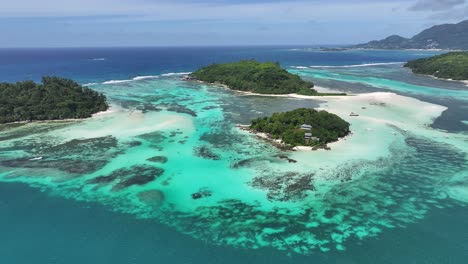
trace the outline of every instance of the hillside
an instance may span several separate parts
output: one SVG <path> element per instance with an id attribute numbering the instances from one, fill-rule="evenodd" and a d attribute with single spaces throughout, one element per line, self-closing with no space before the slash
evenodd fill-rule
<path id="1" fill-rule="evenodd" d="M 457 24 L 449 24 L 437 25 L 425 30 L 411 38 L 406 38 L 396 35 L 394 35 L 382 40 L 367 42 L 369 43 L 355 45 L 353 48 L 380 49 L 435 49 L 468 50 L 468 19 Z"/>
<path id="2" fill-rule="evenodd" d="M 6 123 L 20 121 L 49 120 L 57 120 L 73 118 L 86 118 L 97 112 L 104 111 L 108 108 L 105 96 L 95 91 L 80 85 L 72 80 L 55 77 L 43 77 L 41 84 L 37 84 L 32 81 L 26 81 L 15 83 L 0 83 L 0 123 Z"/>
<path id="3" fill-rule="evenodd" d="M 414 73 L 419 74 L 431 75 L 440 78 L 450 79 L 457 80 L 468 80 L 468 52 L 452 52 L 450 53 L 444 54 L 432 57 L 415 60 L 409 62 L 404 66 L 411 69 Z"/>

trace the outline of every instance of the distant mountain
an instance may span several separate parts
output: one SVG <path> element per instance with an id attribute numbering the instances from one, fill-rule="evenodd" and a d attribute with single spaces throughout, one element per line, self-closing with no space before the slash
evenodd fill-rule
<path id="1" fill-rule="evenodd" d="M 373 41 L 363 44 L 359 44 L 352 47 L 355 48 L 378 49 L 439 49 L 462 50 L 468 50 L 468 19 L 457 24 L 449 24 L 437 25 L 425 30 L 411 38 L 406 38 L 396 35 L 391 36 L 385 39 L 377 41 Z"/>

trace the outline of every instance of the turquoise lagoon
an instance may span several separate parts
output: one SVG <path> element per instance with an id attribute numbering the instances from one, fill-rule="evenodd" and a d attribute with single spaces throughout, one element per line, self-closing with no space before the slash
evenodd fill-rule
<path id="1" fill-rule="evenodd" d="M 467 135 L 462 131 L 457 133 L 449 132 L 452 128 L 440 129 L 431 125 L 452 108 L 433 103 L 440 99 L 452 101 L 457 108 L 466 108 L 467 90 L 462 84 L 445 82 L 424 77 L 412 77 L 397 64 L 360 67 L 303 67 L 290 69 L 306 78 L 313 78 L 321 86 L 340 90 L 361 92 L 366 93 L 344 98 L 301 98 L 246 96 L 218 87 L 180 80 L 183 74 L 162 74 L 94 83 L 90 87 L 107 94 L 112 108 L 87 120 L 7 125 L 0 127 L 0 180 L 6 184 L 22 183 L 54 196 L 98 206 L 117 213 L 128 215 L 127 224 L 132 226 L 132 221 L 155 221 L 171 228 L 184 240 L 192 239 L 214 246 L 256 251 L 272 249 L 273 254 L 307 257 L 312 256 L 345 258 L 347 254 L 353 254 L 357 245 L 416 226 L 432 213 L 458 209 L 455 214 L 465 211 L 468 200 L 468 186 Z M 299 107 L 323 108 L 336 113 L 351 122 L 353 135 L 332 145 L 332 151 L 310 151 L 282 152 L 256 136 L 236 128 L 236 124 L 246 124 L 253 118 Z M 465 115 L 453 120 L 458 129 L 464 125 Z M 278 155 L 286 155 L 298 163 L 289 163 Z M 360 112 L 360 117 L 352 118 L 348 115 L 350 111 Z M 421 101 L 428 96 L 434 100 Z"/>

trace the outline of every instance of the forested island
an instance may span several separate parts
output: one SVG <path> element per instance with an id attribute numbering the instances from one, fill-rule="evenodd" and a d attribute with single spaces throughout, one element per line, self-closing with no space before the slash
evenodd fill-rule
<path id="1" fill-rule="evenodd" d="M 14 83 L 0 83 L 0 124 L 21 121 L 57 120 L 81 118 L 88 118 L 93 114 L 98 112 L 107 110 L 108 106 L 105 96 L 87 87 L 82 86 L 72 80 L 56 77 L 43 77 L 41 85 L 31 81 L 26 81 Z"/>
<path id="2" fill-rule="evenodd" d="M 347 136 L 350 132 L 350 124 L 336 115 L 325 111 L 319 111 L 312 109 L 304 108 L 300 108 L 292 111 L 274 114 L 270 117 L 264 117 L 255 119 L 251 121 L 250 130 L 256 132 L 266 133 L 272 139 L 280 139 L 285 144 L 292 147 L 297 146 L 324 146 L 328 143 L 334 142 L 343 137 Z"/>
<path id="3" fill-rule="evenodd" d="M 297 75 L 290 73 L 284 69 L 282 69 L 278 63 L 269 62 L 261 63 L 254 60 L 244 60 L 239 62 L 219 64 L 214 64 L 200 69 L 190 74 L 190 78 L 209 83 L 216 83 L 224 85 L 231 89 L 241 91 L 251 92 L 261 94 L 295 94 L 315 96 L 320 95 L 330 95 L 319 93 L 313 89 L 314 83 L 303 80 Z"/>
<path id="4" fill-rule="evenodd" d="M 418 74 L 422 74 L 429 75 L 439 78 L 449 79 L 456 80 L 468 80 L 468 52 L 451 52 L 446 54 L 438 55 L 433 57 L 414 60 L 409 62 L 404 65 L 411 69 L 414 73 Z"/>

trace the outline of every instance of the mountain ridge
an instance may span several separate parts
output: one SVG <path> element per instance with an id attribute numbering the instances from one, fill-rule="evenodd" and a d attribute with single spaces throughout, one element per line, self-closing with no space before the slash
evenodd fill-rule
<path id="1" fill-rule="evenodd" d="M 446 24 L 436 25 L 422 31 L 411 38 L 407 38 L 397 35 L 393 35 L 381 40 L 376 40 L 361 44 L 355 45 L 352 48 L 375 49 L 431 49 L 454 50 L 468 50 L 468 19 L 455 24 Z"/>

